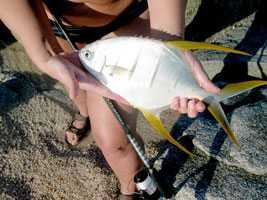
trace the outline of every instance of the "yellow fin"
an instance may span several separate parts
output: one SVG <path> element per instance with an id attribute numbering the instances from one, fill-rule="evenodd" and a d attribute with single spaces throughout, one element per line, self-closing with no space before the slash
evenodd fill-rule
<path id="1" fill-rule="evenodd" d="M 219 101 L 226 99 L 239 94 L 241 93 L 249 90 L 263 85 L 267 85 L 267 81 L 257 80 L 253 81 L 249 81 L 237 83 L 229 84 L 224 87 L 216 96 Z"/>
<path id="2" fill-rule="evenodd" d="M 241 147 L 234 135 L 228 122 L 225 115 L 223 110 L 219 102 L 215 99 L 213 99 L 212 103 L 210 103 L 209 107 L 208 105 L 208 109 L 210 112 L 214 117 L 220 124 L 224 130 L 227 134 L 238 147 Z"/>
<path id="3" fill-rule="evenodd" d="M 145 117 L 156 130 L 160 133 L 170 142 L 185 152 L 190 155 L 192 155 L 192 153 L 185 148 L 174 139 L 164 127 L 160 119 L 157 117 L 152 113 L 146 110 L 140 109 L 139 109 L 143 114 Z"/>
<path id="4" fill-rule="evenodd" d="M 199 49 L 210 49 L 224 51 L 239 54 L 248 55 L 246 56 L 251 56 L 251 54 L 237 50 L 232 49 L 230 48 L 217 45 L 206 43 L 190 41 L 178 40 L 174 40 L 176 41 L 163 41 L 165 44 L 171 47 L 178 48 L 182 50 Z"/>

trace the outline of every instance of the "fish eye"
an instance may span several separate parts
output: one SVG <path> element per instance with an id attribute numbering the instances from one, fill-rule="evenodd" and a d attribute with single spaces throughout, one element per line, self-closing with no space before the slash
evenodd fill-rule
<path id="1" fill-rule="evenodd" d="M 87 49 L 84 53 L 84 55 L 87 59 L 88 58 L 91 56 L 91 52 L 88 50 Z"/>

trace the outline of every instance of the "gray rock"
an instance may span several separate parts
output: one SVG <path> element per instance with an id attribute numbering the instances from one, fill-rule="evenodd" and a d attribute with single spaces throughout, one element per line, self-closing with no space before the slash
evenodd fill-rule
<path id="1" fill-rule="evenodd" d="M 175 199 L 192 200 L 203 199 L 212 200 L 216 199 L 220 200 L 251 199 L 263 199 L 266 197 L 267 193 L 265 189 L 266 187 L 266 177 L 252 175 L 248 174 L 244 171 L 236 167 L 232 167 L 220 162 L 213 158 L 207 159 L 201 159 L 201 157 L 196 156 L 189 166 L 185 166 L 176 177 L 176 181 L 173 185 L 178 189 L 178 193 L 176 194 Z"/>
<path id="2" fill-rule="evenodd" d="M 205 113 L 195 120 L 187 128 L 184 132 L 184 135 L 194 135 L 193 144 L 198 148 L 206 153 L 207 155 L 215 158 L 226 165 L 235 166 L 243 169 L 250 173 L 258 175 L 263 175 L 267 173 L 266 169 L 267 161 L 266 157 L 267 153 L 265 146 L 267 129 L 266 131 L 267 105 L 266 97 L 262 91 L 267 91 L 266 87 L 258 90 L 257 89 L 252 91 L 248 96 L 237 97 L 238 101 L 231 100 L 223 106 L 233 131 L 242 148 L 240 149 L 234 144 L 222 129 L 218 122 L 209 115 Z M 188 120 L 184 123 L 188 124 L 193 120 Z"/>

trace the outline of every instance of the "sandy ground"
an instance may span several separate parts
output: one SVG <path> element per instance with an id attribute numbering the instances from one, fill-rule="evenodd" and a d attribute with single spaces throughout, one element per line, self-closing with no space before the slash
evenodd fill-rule
<path id="1" fill-rule="evenodd" d="M 1 27 L 0 54 L 0 199 L 72 199 L 76 200 L 85 199 L 95 200 L 116 199 L 119 189 L 118 180 L 109 167 L 91 136 L 86 139 L 76 150 L 70 150 L 64 141 L 64 130 L 77 109 L 68 97 L 62 85 L 38 70 L 29 59 L 21 45 L 17 42 Z M 174 149 L 139 115 L 137 129 L 146 142 L 146 154 L 157 169 L 180 190 L 194 174 L 196 169 L 205 169 L 202 165 L 208 168 L 202 172 L 209 178 L 202 177 L 195 191 L 189 191 L 188 194 L 195 194 L 199 192 L 201 199 L 204 192 L 215 190 L 214 194 L 219 193 L 222 188 L 228 188 L 224 180 L 216 182 L 218 178 L 213 179 L 211 184 L 209 169 L 217 170 L 230 171 L 226 179 L 231 179 L 227 183 L 231 184 L 232 178 L 238 173 L 238 178 L 245 175 L 239 175 L 240 170 L 230 166 L 224 168 L 222 164 L 213 159 L 209 159 L 205 153 L 196 149 L 192 149 L 191 139 L 185 138 L 181 142 L 195 153 L 195 157 L 189 157 L 178 150 Z M 179 117 L 178 113 L 168 110 L 163 115 L 163 122 L 166 126 L 170 130 Z M 251 180 L 258 184 L 257 180 L 264 185 L 265 177 L 251 176 L 243 177 L 245 181 Z M 258 193 L 264 193 L 260 185 Z M 190 196 L 183 199 L 197 199 Z M 211 69 L 211 73 L 215 74 L 218 72 Z M 192 17 L 191 9 L 188 14 Z M 240 178 L 240 183 L 245 182 Z"/>
<path id="2" fill-rule="evenodd" d="M 14 42 L 1 50 L 1 89 L 3 89 L 1 105 L 0 126 L 1 135 L 0 156 L 0 167 L 1 171 L 0 180 L 0 199 L 115 199 L 119 189 L 118 181 L 107 164 L 92 137 L 90 136 L 75 150 L 70 150 L 64 141 L 64 130 L 71 119 L 72 114 L 76 112 L 76 108 L 67 95 L 62 85 L 41 72 L 33 65 L 27 56 L 23 48 L 18 42 Z M 159 134 L 155 132 L 151 126 L 139 114 L 138 127 L 138 131 L 143 137 L 147 143 L 147 155 L 150 159 L 155 158 L 159 151 L 161 143 L 164 142 Z M 163 121 L 169 129 L 177 119 L 180 114 L 170 111 L 166 111 L 165 115 L 169 116 L 166 120 L 165 117 Z"/>

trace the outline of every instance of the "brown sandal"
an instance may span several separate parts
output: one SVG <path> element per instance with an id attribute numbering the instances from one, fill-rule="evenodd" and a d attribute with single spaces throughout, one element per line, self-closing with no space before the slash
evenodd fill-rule
<path id="1" fill-rule="evenodd" d="M 141 195 L 139 194 L 127 195 L 123 195 L 121 192 L 118 199 L 121 200 L 142 200 L 143 199 Z"/>
<path id="2" fill-rule="evenodd" d="M 67 135 L 65 135 L 65 140 L 69 147 L 74 147 L 81 143 L 88 135 L 90 128 L 90 122 L 89 117 L 85 117 L 80 114 L 81 113 L 76 113 L 73 118 L 73 119 L 68 128 L 69 129 L 65 130 L 73 133 L 76 134 L 76 135 L 78 139 L 78 143 L 74 145 L 70 144 L 67 139 Z M 79 129 L 73 126 L 73 122 L 76 120 L 81 122 L 85 122 L 85 124 L 83 128 L 81 129 Z"/>

